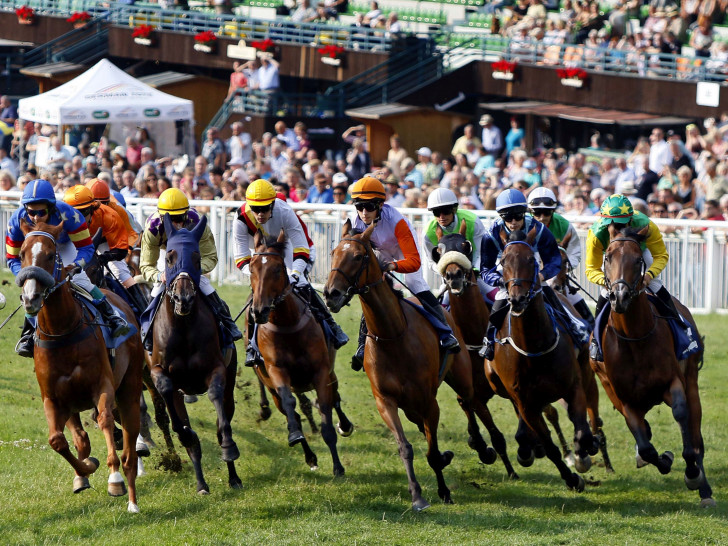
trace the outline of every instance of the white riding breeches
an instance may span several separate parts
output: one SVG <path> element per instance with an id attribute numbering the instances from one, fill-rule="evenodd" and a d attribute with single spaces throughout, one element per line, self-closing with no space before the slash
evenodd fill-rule
<path id="1" fill-rule="evenodd" d="M 113 261 L 108 263 L 109 268 L 118 281 L 123 284 L 128 280 L 133 278 L 125 261 Z M 107 242 L 103 242 L 97 249 L 99 255 L 110 250 Z"/>
<path id="2" fill-rule="evenodd" d="M 215 291 L 210 282 L 209 278 L 203 275 L 200 278 L 199 289 L 205 296 L 209 295 Z M 164 291 L 165 287 L 164 283 L 155 283 L 152 290 L 151 295 L 153 299 L 155 297 Z"/>
<path id="3" fill-rule="evenodd" d="M 655 295 L 663 286 L 663 284 L 659 277 L 656 277 L 649 283 L 648 288 Z M 649 250 L 645 249 L 643 252 L 643 258 L 645 265 L 645 272 L 647 271 L 654 261 L 652 256 Z M 601 296 L 608 298 L 609 294 L 608 290 L 603 286 L 600 291 Z"/>

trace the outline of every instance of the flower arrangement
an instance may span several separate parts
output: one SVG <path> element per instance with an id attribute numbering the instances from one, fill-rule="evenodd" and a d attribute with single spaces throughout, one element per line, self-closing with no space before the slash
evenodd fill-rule
<path id="1" fill-rule="evenodd" d="M 154 28 L 152 25 L 141 25 L 135 28 L 132 33 L 132 37 L 135 43 L 146 46 L 151 46 L 153 42 L 152 35 Z"/>
<path id="2" fill-rule="evenodd" d="M 35 19 L 35 13 L 32 7 L 25 5 L 16 9 L 15 12 L 19 23 L 24 24 L 32 24 Z"/>
<path id="3" fill-rule="evenodd" d="M 80 26 L 84 25 L 91 20 L 91 16 L 88 12 L 84 11 L 82 12 L 74 12 L 67 20 L 67 22 L 71 23 L 75 26 Z"/>
<path id="4" fill-rule="evenodd" d="M 584 70 L 580 68 L 564 68 L 556 70 L 557 74 L 561 81 L 562 85 L 574 87 L 582 87 L 584 83 L 588 78 L 588 73 Z"/>
<path id="5" fill-rule="evenodd" d="M 492 72 L 492 76 L 494 79 L 507 80 L 511 81 L 514 79 L 517 62 L 509 62 L 504 60 L 500 60 L 495 62 L 491 63 Z"/>
<path id="6" fill-rule="evenodd" d="M 205 32 L 200 32 L 194 36 L 195 43 L 193 47 L 195 50 L 206 53 L 212 53 L 217 42 L 217 36 L 211 31 L 203 31 Z"/>
<path id="7" fill-rule="evenodd" d="M 321 59 L 324 64 L 328 64 L 334 66 L 340 66 L 344 55 L 345 50 L 342 46 L 338 46 L 333 44 L 330 44 L 318 49 L 318 53 L 322 55 Z"/>
<path id="8" fill-rule="evenodd" d="M 274 42 L 269 38 L 259 41 L 254 41 L 250 43 L 251 46 L 261 52 L 267 52 L 272 50 L 275 46 Z"/>

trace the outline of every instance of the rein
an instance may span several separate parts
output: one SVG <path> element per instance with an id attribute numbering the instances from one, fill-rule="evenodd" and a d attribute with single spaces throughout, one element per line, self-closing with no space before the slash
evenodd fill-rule
<path id="1" fill-rule="evenodd" d="M 528 306 L 535 296 L 542 292 L 542 287 L 538 283 L 538 277 L 539 269 L 537 264 L 534 268 L 534 273 L 532 279 L 522 278 L 517 278 L 503 279 L 503 284 L 508 292 L 511 282 L 515 286 L 522 286 L 523 282 L 531 282 L 526 298 L 526 307 Z M 516 244 L 521 244 L 526 245 L 533 253 L 533 247 L 525 241 L 511 241 L 506 244 L 503 249 L 504 253 L 509 246 Z M 534 286 L 538 286 L 538 289 L 534 290 Z M 513 316 L 520 316 L 521 312 L 517 314 Z"/>
<path id="2" fill-rule="evenodd" d="M 637 297 L 645 291 L 646 287 L 639 290 L 637 289 L 637 285 L 642 282 L 646 269 L 646 264 L 640 252 L 639 261 L 641 274 L 631 284 L 624 278 L 617 279 L 612 283 L 605 273 L 605 287 L 610 294 L 613 292 L 613 287 L 622 284 L 626 286 L 628 290 L 628 297 L 631 299 Z M 636 244 L 641 248 L 640 243 L 629 237 L 619 237 L 611 240 L 610 245 L 614 242 L 630 242 Z"/>
<path id="3" fill-rule="evenodd" d="M 560 335 L 557 325 L 556 327 L 555 321 L 551 321 L 554 328 L 555 337 L 555 341 L 548 349 L 535 353 L 531 353 L 524 350 L 517 346 L 510 334 L 511 328 L 511 313 L 509 313 L 509 320 L 508 324 L 509 334 L 507 337 L 498 339 L 497 337 L 495 341 L 501 345 L 509 344 L 520 354 L 527 357 L 537 357 L 542 356 L 556 349 L 560 340 Z"/>

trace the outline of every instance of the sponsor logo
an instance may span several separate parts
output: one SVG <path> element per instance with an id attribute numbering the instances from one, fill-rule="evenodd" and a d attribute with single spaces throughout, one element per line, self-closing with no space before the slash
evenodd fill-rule
<path id="1" fill-rule="evenodd" d="M 93 118 L 96 119 L 105 119 L 109 118 L 110 115 L 108 111 L 102 110 L 97 110 L 92 113 Z"/>
<path id="2" fill-rule="evenodd" d="M 185 117 L 189 115 L 189 107 L 182 105 L 178 105 L 167 111 L 167 117 Z"/>
<path id="3" fill-rule="evenodd" d="M 95 91 L 95 92 L 84 95 L 84 99 L 89 100 L 95 100 L 118 97 L 132 97 L 136 98 L 151 97 L 152 93 L 147 89 L 128 83 L 121 83 L 104 87 Z"/>
<path id="4" fill-rule="evenodd" d="M 144 110 L 144 115 L 147 117 L 159 117 L 161 113 L 159 109 L 155 108 L 149 108 Z"/>
<path id="5" fill-rule="evenodd" d="M 72 110 L 65 115 L 65 119 L 71 121 L 78 121 L 85 120 L 87 117 L 85 113 L 85 112 L 78 110 Z"/>
<path id="6" fill-rule="evenodd" d="M 129 119 L 138 117 L 136 110 L 130 107 L 127 107 L 118 112 L 115 117 L 121 119 Z"/>

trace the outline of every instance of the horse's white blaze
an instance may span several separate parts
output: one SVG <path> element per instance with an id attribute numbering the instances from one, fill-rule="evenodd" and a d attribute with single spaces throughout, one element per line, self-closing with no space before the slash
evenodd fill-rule
<path id="1" fill-rule="evenodd" d="M 348 242 L 344 244 L 343 248 L 344 250 L 348 250 L 350 247 L 350 242 L 349 244 Z"/>
<path id="2" fill-rule="evenodd" d="M 36 261 L 37 261 L 38 256 L 42 249 L 42 244 L 40 241 L 36 241 L 38 242 L 34 243 L 31 249 L 31 257 L 32 255 L 31 265 L 37 265 Z"/>
<path id="3" fill-rule="evenodd" d="M 267 257 L 263 256 L 265 257 L 262 257 L 262 263 L 265 264 L 267 263 Z"/>
<path id="4" fill-rule="evenodd" d="M 27 279 L 23 285 L 23 293 L 25 300 L 31 300 L 35 296 L 36 292 L 36 287 L 37 281 L 34 279 Z"/>

